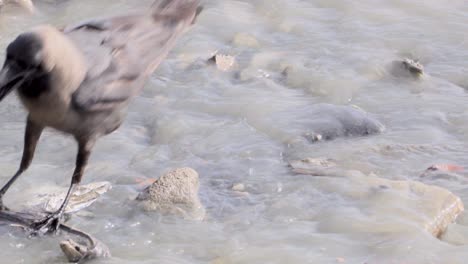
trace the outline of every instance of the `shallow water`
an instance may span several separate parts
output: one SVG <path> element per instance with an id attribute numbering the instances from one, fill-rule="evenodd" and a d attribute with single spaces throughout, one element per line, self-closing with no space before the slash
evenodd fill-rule
<path id="1" fill-rule="evenodd" d="M 420 174 L 431 164 L 448 163 L 467 167 L 468 117 L 468 2 L 463 0 L 439 1 L 254 0 L 248 1 L 219 0 L 205 2 L 206 7 L 194 28 L 180 40 L 177 47 L 152 77 L 142 94 L 131 105 L 126 122 L 118 131 L 100 140 L 92 157 L 83 182 L 109 180 L 114 188 L 90 208 L 95 218 L 75 217 L 72 221 L 76 226 L 95 235 L 109 246 L 113 254 L 112 259 L 95 261 L 101 263 L 335 263 L 462 263 L 468 258 L 467 245 L 453 245 L 435 238 L 409 220 L 408 213 L 395 214 L 388 207 L 399 207 L 403 213 L 409 207 L 395 195 L 393 200 L 381 199 L 375 205 L 380 219 L 395 219 L 383 232 L 374 230 L 373 216 L 367 209 L 375 197 L 344 195 L 342 189 L 352 193 L 368 188 L 364 180 L 363 185 L 349 184 L 347 177 L 319 177 L 295 175 L 287 166 L 289 160 L 308 158 L 333 158 L 343 170 L 389 179 L 421 181 L 448 189 L 468 203 L 468 183 L 463 172 L 456 177 L 420 178 Z M 155 178 L 172 168 L 189 166 L 200 172 L 200 198 L 207 209 L 207 218 L 200 222 L 142 212 L 132 200 L 138 192 L 135 179 L 139 177 Z M 31 17 L 14 6 L 7 6 L 0 15 L 0 47 L 2 57 L 6 46 L 17 34 L 39 23 L 64 25 L 92 17 L 126 12 L 148 6 L 152 0 L 129 1 L 92 0 L 44 1 L 37 0 L 38 14 Z M 346 138 L 315 144 L 297 138 L 301 130 L 307 131 L 307 114 L 318 103 L 359 106 L 386 125 L 385 133 L 366 137 Z M 39 184 L 68 186 L 73 168 L 76 146 L 72 139 L 48 130 L 41 139 L 33 165 L 9 192 L 5 202 L 13 207 L 20 207 L 15 201 Z M 5 181 L 14 173 L 21 156 L 25 114 L 16 97 L 10 96 L 0 104 L 0 180 Z M 65 260 L 58 249 L 58 238 L 28 239 L 21 233 L 0 227 L 0 259 L 10 263 L 61 263 Z M 427 75 L 421 80 L 393 77 L 388 70 L 391 62 L 404 57 L 418 58 L 425 66 Z M 199 63 L 216 50 L 236 56 L 239 73 L 225 73 Z M 251 34 L 258 43 L 240 43 L 233 40 L 238 33 Z M 241 196 L 230 190 L 234 183 L 245 183 L 249 196 Z M 468 225 L 467 218 L 461 215 L 458 225 Z M 281 74 L 288 66 L 291 71 L 286 78 Z"/>

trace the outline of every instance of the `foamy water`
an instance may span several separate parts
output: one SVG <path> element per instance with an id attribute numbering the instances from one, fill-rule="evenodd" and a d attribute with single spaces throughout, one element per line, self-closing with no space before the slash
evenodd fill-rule
<path id="1" fill-rule="evenodd" d="M 399 190 L 383 196 L 369 195 L 372 185 L 368 179 L 413 180 L 445 188 L 468 202 L 467 172 L 450 173 L 436 178 L 420 178 L 421 173 L 430 165 L 448 163 L 468 167 L 468 93 L 468 1 L 437 1 L 256 0 L 252 1 L 218 0 L 205 2 L 205 9 L 190 32 L 185 35 L 131 105 L 126 122 L 118 131 L 100 140 L 94 151 L 83 182 L 110 181 L 114 188 L 90 208 L 94 218 L 76 217 L 71 220 L 74 225 L 93 234 L 109 246 L 114 257 L 96 263 L 412 263 L 466 263 L 468 247 L 461 242 L 457 245 L 435 238 L 412 220 L 422 215 L 411 204 L 420 202 Z M 132 200 L 139 191 L 135 178 L 156 178 L 173 167 L 193 167 L 200 175 L 200 197 L 207 210 L 205 221 L 193 221 L 140 211 Z M 5 7 L 0 15 L 0 52 L 2 59 L 5 47 L 17 34 L 39 23 L 48 23 L 61 26 L 92 17 L 122 13 L 149 6 L 152 0 L 100 0 L 38 1 L 38 14 L 32 17 L 14 6 Z M 15 207 L 23 194 L 40 185 L 69 185 L 77 147 L 72 139 L 49 130 L 42 137 L 33 164 L 6 196 L 6 204 Z M 320 103 L 358 106 L 386 126 L 384 133 L 363 137 L 351 137 L 313 144 L 301 138 Z M 59 237 L 28 239 L 20 232 L 2 226 L 0 236 L 0 259 L 6 263 L 62 263 L 66 261 L 58 247 Z M 21 156 L 25 113 L 14 95 L 0 103 L 0 178 L 3 183 L 16 171 Z M 305 158 L 331 158 L 344 173 L 333 177 L 318 177 L 294 174 L 288 166 L 288 161 Z M 390 68 L 392 62 L 406 57 L 419 59 L 425 67 L 426 75 L 422 80 L 392 76 Z M 203 63 L 215 50 L 236 56 L 237 68 L 230 72 L 222 72 Z M 457 221 L 462 239 L 468 240 L 468 221 L 462 214 Z M 249 195 L 240 195 L 230 189 L 235 183 L 243 183 Z"/>

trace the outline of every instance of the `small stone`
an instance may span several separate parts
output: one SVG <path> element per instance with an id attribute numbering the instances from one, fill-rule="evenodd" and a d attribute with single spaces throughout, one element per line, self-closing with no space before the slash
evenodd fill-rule
<path id="1" fill-rule="evenodd" d="M 413 60 L 408 58 L 405 58 L 402 62 L 403 66 L 411 73 L 415 75 L 419 75 L 424 73 L 424 69 L 423 65 L 418 62 L 417 60 Z"/>
<path id="2" fill-rule="evenodd" d="M 220 71 L 226 71 L 224 72 L 231 70 L 234 66 L 236 62 L 234 56 L 222 54 L 218 54 L 217 51 L 206 61 L 210 64 L 214 64 Z"/>
<path id="3" fill-rule="evenodd" d="M 422 64 L 416 60 L 414 60 L 407 58 L 402 59 L 404 60 L 399 60 L 393 61 L 391 67 L 391 74 L 397 77 L 411 77 L 418 78 L 418 79 L 423 76 L 424 76 L 424 68 Z"/>
<path id="4" fill-rule="evenodd" d="M 234 184 L 232 187 L 233 192 L 234 191 L 241 192 L 245 191 L 245 185 L 241 183 L 236 183 L 238 184 Z"/>

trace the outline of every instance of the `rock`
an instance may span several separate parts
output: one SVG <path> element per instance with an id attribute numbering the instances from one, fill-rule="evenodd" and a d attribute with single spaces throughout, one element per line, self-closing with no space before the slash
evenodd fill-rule
<path id="1" fill-rule="evenodd" d="M 407 234 L 419 230 L 424 230 L 438 238 L 464 209 L 461 199 L 446 189 L 413 181 L 402 181 L 390 180 L 377 177 L 361 175 L 354 175 L 343 178 L 328 178 L 321 181 L 320 188 L 324 191 L 340 195 L 353 202 L 360 213 L 353 215 L 346 213 L 346 217 L 343 217 L 344 212 L 337 208 L 322 213 L 323 220 L 318 225 L 318 230 L 329 232 L 377 233 L 399 235 Z"/>
<path id="2" fill-rule="evenodd" d="M 340 106 L 324 104 L 320 104 L 309 114 L 310 122 L 308 131 L 303 134 L 310 142 L 314 142 L 328 140 L 332 140 L 339 137 L 363 136 L 381 133 L 386 127 L 371 115 L 360 109 L 350 106 Z"/>
<path id="3" fill-rule="evenodd" d="M 234 45 L 239 46 L 243 46 L 248 47 L 255 48 L 259 47 L 259 43 L 255 37 L 249 34 L 245 33 L 237 33 L 234 37 L 232 42 L 233 42 Z"/>
<path id="4" fill-rule="evenodd" d="M 402 60 L 392 62 L 391 71 L 391 72 L 394 76 L 401 77 L 412 77 L 419 78 L 423 76 L 424 74 L 424 68 L 422 64 L 416 60 L 414 60 L 407 58 L 405 58 Z"/>
<path id="5" fill-rule="evenodd" d="M 300 160 L 294 160 L 289 162 L 289 165 L 295 173 L 300 174 L 314 175 L 321 176 L 333 176 L 337 173 L 336 167 L 336 163 L 332 159 L 324 158 L 308 158 Z"/>
<path id="6" fill-rule="evenodd" d="M 446 230 L 440 237 L 440 239 L 451 244 L 458 245 L 464 245 L 468 244 L 468 226 L 456 224 L 449 224 Z"/>
<path id="7" fill-rule="evenodd" d="M 199 184 L 199 177 L 197 172 L 190 168 L 178 168 L 163 175 L 151 185 L 138 194 L 137 200 L 142 201 L 144 209 L 150 211 L 158 211 L 164 214 L 173 214 L 182 216 L 189 219 L 200 220 L 204 219 L 205 215 L 205 209 L 201 203 L 198 196 Z"/>
<path id="8" fill-rule="evenodd" d="M 231 189 L 234 191 L 240 192 L 244 192 L 245 190 L 245 185 L 241 183 L 236 183 L 238 184 L 234 184 Z"/>
<path id="9" fill-rule="evenodd" d="M 418 76 L 424 73 L 424 67 L 417 61 L 406 58 L 401 62 L 405 68 L 406 69 L 412 74 Z"/>
<path id="10" fill-rule="evenodd" d="M 288 107 L 272 112 L 258 120 L 262 129 L 267 130 L 269 134 L 274 135 L 287 144 L 296 144 L 303 145 L 305 140 L 314 143 L 320 141 L 326 141 L 344 137 L 359 137 L 378 134 L 385 130 L 385 126 L 372 115 L 354 106 L 319 103 L 320 104 L 306 104 L 299 106 Z"/>
<path id="11" fill-rule="evenodd" d="M 35 10 L 34 6 L 31 0 L 0 0 L 0 9 L 3 5 L 11 3 L 15 3 L 17 4 L 28 11 L 28 12 L 33 13 Z"/>
<path id="12" fill-rule="evenodd" d="M 234 56 L 229 55 L 219 54 L 216 51 L 208 60 L 207 62 L 210 64 L 214 64 L 220 71 L 227 71 L 231 70 L 234 66 L 236 62 Z"/>

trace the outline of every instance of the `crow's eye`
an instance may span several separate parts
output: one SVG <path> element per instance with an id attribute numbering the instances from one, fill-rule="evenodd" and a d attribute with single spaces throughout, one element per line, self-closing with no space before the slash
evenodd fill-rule
<path id="1" fill-rule="evenodd" d="M 37 64 L 39 65 L 34 66 L 34 69 L 41 71 L 43 70 L 42 64 Z"/>
<path id="2" fill-rule="evenodd" d="M 28 64 L 21 60 L 16 60 L 16 64 L 22 69 L 24 69 L 28 68 Z"/>

